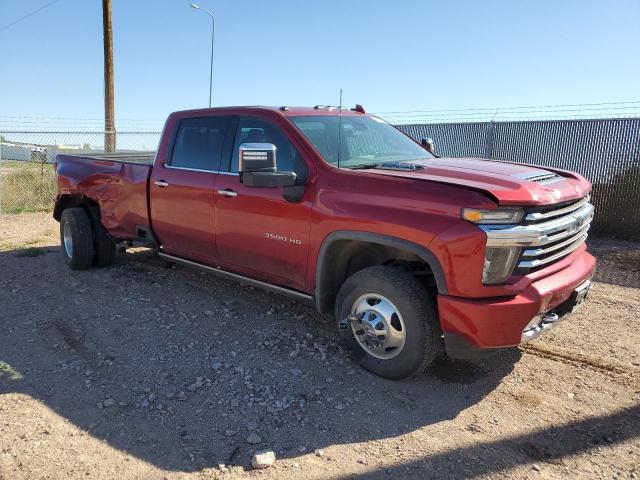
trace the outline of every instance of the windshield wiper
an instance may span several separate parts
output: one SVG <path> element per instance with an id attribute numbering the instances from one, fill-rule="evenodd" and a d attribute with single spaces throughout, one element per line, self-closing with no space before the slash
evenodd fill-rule
<path id="1" fill-rule="evenodd" d="M 364 164 L 359 164 L 351 166 L 346 167 L 344 168 L 353 169 L 367 169 L 376 168 L 380 166 L 380 164 L 378 163 L 362 163 Z"/>
<path id="2" fill-rule="evenodd" d="M 358 164 L 353 166 L 345 167 L 351 169 L 375 169 L 398 170 L 420 170 L 425 169 L 423 165 L 413 163 L 405 162 L 386 162 L 384 163 L 368 163 Z"/>

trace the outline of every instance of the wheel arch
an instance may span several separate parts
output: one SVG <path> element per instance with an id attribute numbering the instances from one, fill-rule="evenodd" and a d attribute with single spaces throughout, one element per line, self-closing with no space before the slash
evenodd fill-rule
<path id="1" fill-rule="evenodd" d="M 348 274 L 373 265 L 382 263 L 375 263 L 383 256 L 390 251 L 403 252 L 408 256 L 419 259 L 428 266 L 434 277 L 438 294 L 446 294 L 448 290 L 445 276 L 441 264 L 435 255 L 427 248 L 410 241 L 395 237 L 376 233 L 346 230 L 333 232 L 325 237 L 319 251 L 317 259 L 315 295 L 316 305 L 319 312 L 324 313 L 331 311 L 338 291 Z"/>
<path id="2" fill-rule="evenodd" d="M 53 214 L 54 220 L 60 221 L 61 216 L 63 211 L 68 208 L 80 207 L 86 210 L 95 208 L 100 212 L 100 206 L 96 201 L 83 194 L 77 194 L 70 193 L 61 195 L 57 198 L 54 207 Z"/>

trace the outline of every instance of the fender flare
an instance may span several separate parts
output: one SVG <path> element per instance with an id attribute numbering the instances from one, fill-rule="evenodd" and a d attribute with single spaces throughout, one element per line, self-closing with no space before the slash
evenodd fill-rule
<path id="1" fill-rule="evenodd" d="M 323 312 L 324 308 L 325 297 L 327 293 L 323 291 L 322 280 L 326 274 L 326 270 L 331 267 L 325 260 L 327 254 L 332 244 L 337 241 L 344 240 L 355 240 L 377 244 L 396 248 L 410 252 L 422 259 L 430 268 L 433 272 L 436 283 L 438 294 L 448 294 L 448 289 L 445 274 L 439 260 L 430 250 L 423 246 L 404 239 L 376 233 L 344 230 L 345 231 L 335 231 L 326 236 L 321 245 L 317 259 L 316 276 L 315 298 L 318 310 Z"/>

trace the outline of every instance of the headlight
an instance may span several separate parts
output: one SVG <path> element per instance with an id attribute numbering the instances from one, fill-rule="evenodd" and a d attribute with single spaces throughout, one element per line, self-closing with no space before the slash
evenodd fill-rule
<path id="1" fill-rule="evenodd" d="M 493 210 L 485 209 L 462 208 L 461 212 L 461 216 L 463 219 L 476 224 L 505 224 L 518 223 L 522 219 L 523 211 L 521 208 L 510 208 L 498 208 Z"/>
<path id="2" fill-rule="evenodd" d="M 512 274 L 515 264 L 520 252 L 520 248 L 516 247 L 487 247 L 485 251 L 484 267 L 483 269 L 482 282 L 486 284 L 491 284 L 502 283 Z"/>

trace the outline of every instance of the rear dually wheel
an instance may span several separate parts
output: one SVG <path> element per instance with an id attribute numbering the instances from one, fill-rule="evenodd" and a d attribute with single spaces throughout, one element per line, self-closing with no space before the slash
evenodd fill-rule
<path id="1" fill-rule="evenodd" d="M 68 208 L 63 211 L 60 220 L 60 224 L 61 250 L 66 263 L 71 269 L 78 270 L 86 269 L 91 267 L 94 256 L 93 232 L 91 226 L 90 220 L 85 211 L 81 208 Z"/>

